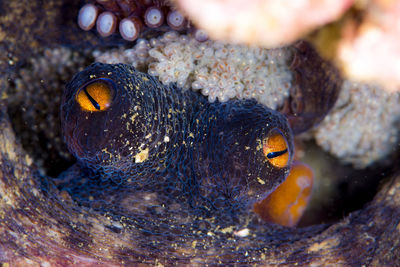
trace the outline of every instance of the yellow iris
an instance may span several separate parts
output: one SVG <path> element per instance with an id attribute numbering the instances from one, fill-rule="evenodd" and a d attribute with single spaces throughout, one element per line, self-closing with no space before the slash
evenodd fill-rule
<path id="1" fill-rule="evenodd" d="M 79 90 L 76 96 L 76 100 L 82 109 L 86 111 L 96 112 L 97 111 L 103 111 L 109 108 L 111 104 L 112 100 L 112 89 L 110 85 L 106 82 L 102 80 L 97 80 L 85 86 Z"/>

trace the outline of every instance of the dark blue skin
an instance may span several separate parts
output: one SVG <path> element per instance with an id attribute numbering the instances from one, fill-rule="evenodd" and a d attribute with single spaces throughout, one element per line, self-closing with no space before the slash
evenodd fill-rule
<path id="1" fill-rule="evenodd" d="M 116 188 L 129 188 L 130 193 L 141 192 L 156 192 L 165 199 L 172 196 L 176 200 L 187 203 L 193 208 L 210 211 L 219 208 L 235 210 L 239 207 L 249 208 L 255 201 L 264 197 L 284 180 L 289 171 L 293 153 L 293 136 L 287 121 L 283 115 L 251 100 L 238 100 L 221 103 L 210 103 L 201 95 L 190 90 L 184 91 L 174 86 L 164 86 L 157 79 L 137 71 L 133 67 L 123 64 L 111 65 L 95 63 L 76 75 L 66 87 L 61 108 L 61 113 L 63 132 L 70 151 L 75 155 L 78 161 L 77 165 L 63 175 L 68 178 L 67 190 L 78 199 L 85 199 L 95 194 L 97 198 L 101 197 L 96 192 L 111 184 Z M 105 79 L 113 91 L 113 99 L 110 108 L 104 111 L 90 112 L 83 110 L 76 101 L 75 95 L 87 85 L 100 78 Z M 290 157 L 288 166 L 283 168 L 273 167 L 263 154 L 262 140 L 276 130 L 280 131 L 287 140 Z"/>

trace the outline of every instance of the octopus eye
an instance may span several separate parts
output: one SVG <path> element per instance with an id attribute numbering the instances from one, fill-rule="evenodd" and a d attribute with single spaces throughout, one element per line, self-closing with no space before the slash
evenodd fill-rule
<path id="1" fill-rule="evenodd" d="M 106 110 L 110 107 L 114 93 L 114 83 L 112 80 L 105 78 L 100 78 L 91 81 L 82 86 L 78 91 L 76 95 L 76 100 L 82 109 L 86 111 L 102 111 Z"/>
<path id="2" fill-rule="evenodd" d="M 268 137 L 263 140 L 263 151 L 264 155 L 269 162 L 274 166 L 280 168 L 286 167 L 289 161 L 289 157 L 288 144 L 283 134 L 277 129 L 273 129 Z"/>

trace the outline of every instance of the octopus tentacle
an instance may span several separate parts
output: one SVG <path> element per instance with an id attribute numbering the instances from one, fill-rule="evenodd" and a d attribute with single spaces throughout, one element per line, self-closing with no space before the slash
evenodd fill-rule
<path id="1" fill-rule="evenodd" d="M 311 128 L 319 123 L 333 107 L 338 97 L 343 80 L 339 73 L 338 69 L 330 62 L 323 60 L 317 53 L 311 44 L 305 41 L 300 41 L 294 45 L 296 50 L 291 66 L 294 74 L 294 81 L 290 91 L 290 95 L 281 111 L 287 116 L 295 134 L 301 133 Z"/>
<path id="2" fill-rule="evenodd" d="M 138 1 L 140 0 L 98 0 L 93 3 L 89 3 L 82 6 L 79 12 L 77 20 L 80 28 L 86 31 L 91 30 L 96 23 L 98 33 L 103 37 L 107 37 L 113 34 L 116 28 L 119 28 L 119 32 L 123 39 L 129 41 L 135 41 L 146 28 L 154 29 L 158 29 L 166 23 L 171 29 L 179 31 L 190 30 L 194 28 L 180 12 L 176 8 L 171 6 L 170 1 L 160 0 Z M 195 30 L 194 37 L 200 41 L 204 41 L 208 38 L 203 30 L 199 33 Z"/>
<path id="3" fill-rule="evenodd" d="M 93 4 L 90 3 L 85 5 L 80 9 L 78 16 L 78 23 L 80 28 L 86 31 L 91 30 L 94 26 L 96 24 L 96 20 L 98 16 L 99 10 L 99 8 Z"/>
<path id="4" fill-rule="evenodd" d="M 115 15 L 113 13 L 106 11 L 107 12 L 102 12 L 97 19 L 96 24 L 96 28 L 98 33 L 103 37 L 107 37 L 114 33 L 117 27 L 117 19 Z"/>
<path id="5" fill-rule="evenodd" d="M 307 206 L 311 196 L 313 185 L 314 176 L 311 168 L 306 165 L 296 161 L 292 166 L 289 176 L 286 179 L 278 188 L 262 200 L 254 205 L 254 209 L 264 220 L 282 225 L 293 227 L 297 225 Z"/>

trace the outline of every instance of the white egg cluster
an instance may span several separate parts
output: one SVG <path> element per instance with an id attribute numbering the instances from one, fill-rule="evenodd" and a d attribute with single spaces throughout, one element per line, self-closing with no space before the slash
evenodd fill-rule
<path id="1" fill-rule="evenodd" d="M 377 86 L 370 85 L 345 81 L 337 102 L 334 108 L 315 131 L 315 137 L 318 144 L 344 162 L 351 163 L 355 166 L 361 168 L 365 167 L 374 162 L 381 159 L 395 151 L 398 140 L 400 120 L 400 93 L 390 93 Z"/>
<path id="2" fill-rule="evenodd" d="M 288 95 L 292 80 L 292 75 L 289 66 L 293 51 L 288 48 L 271 49 L 253 48 L 247 46 L 227 44 L 209 40 L 201 43 L 190 37 L 170 32 L 159 38 L 148 40 L 138 40 L 137 44 L 131 49 L 121 48 L 103 53 L 98 51 L 94 52 L 95 60 L 107 63 L 116 63 L 120 62 L 132 64 L 137 68 L 159 78 L 165 84 L 176 83 L 183 88 L 190 88 L 201 91 L 211 101 L 225 101 L 232 98 L 253 98 L 271 108 L 277 109 Z M 316 142 L 325 150 L 329 152 L 344 162 L 349 163 L 361 168 L 382 159 L 393 151 L 399 134 L 400 109 L 400 94 L 391 94 L 376 86 L 345 81 L 339 99 L 334 108 L 314 132 Z"/>
<path id="3" fill-rule="evenodd" d="M 123 62 L 132 64 L 140 69 L 144 69 L 148 65 L 148 73 L 159 78 L 164 84 L 175 83 L 179 86 L 186 89 L 200 90 L 212 102 L 217 99 L 222 102 L 234 98 L 253 98 L 271 108 L 276 108 L 283 104 L 284 98 L 288 96 L 292 78 L 292 74 L 289 68 L 290 61 L 292 57 L 292 51 L 287 48 L 272 49 L 254 48 L 243 45 L 233 45 L 209 40 L 205 42 L 199 42 L 194 38 L 184 35 L 180 35 L 175 32 L 168 32 L 158 39 L 144 40 L 139 40 L 134 48 L 103 53 L 98 51 L 94 53 L 96 60 L 107 63 Z"/>

